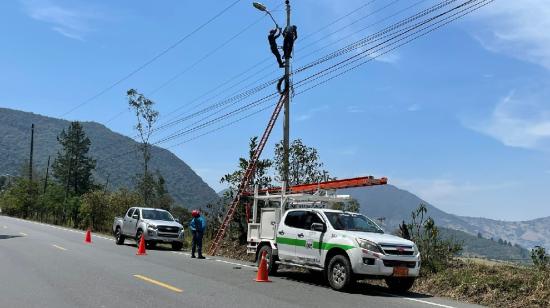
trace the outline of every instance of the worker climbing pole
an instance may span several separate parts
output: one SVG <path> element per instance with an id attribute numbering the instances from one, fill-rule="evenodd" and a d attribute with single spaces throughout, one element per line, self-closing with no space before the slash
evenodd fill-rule
<path id="1" fill-rule="evenodd" d="M 275 57 L 280 68 L 284 67 L 285 71 L 284 75 L 279 81 L 277 86 L 280 96 L 279 100 L 251 160 L 249 162 L 236 194 L 209 248 L 209 255 L 215 255 L 224 237 L 227 229 L 234 216 L 236 209 L 240 204 L 241 198 L 249 189 L 250 182 L 253 177 L 257 163 L 281 110 L 284 106 L 283 141 L 283 178 L 284 186 L 288 188 L 289 152 L 289 115 L 290 93 L 291 86 L 290 81 L 290 63 L 295 40 L 297 39 L 297 27 L 290 24 L 290 1 L 286 0 L 286 28 L 282 31 L 283 39 L 283 49 L 284 63 L 282 62 L 277 43 L 277 39 L 281 34 L 281 29 L 265 5 L 257 2 L 253 2 L 253 6 L 259 10 L 269 15 L 275 24 L 275 29 L 270 30 L 268 37 L 270 48 Z M 284 84 L 284 89 L 280 89 L 283 82 Z"/>

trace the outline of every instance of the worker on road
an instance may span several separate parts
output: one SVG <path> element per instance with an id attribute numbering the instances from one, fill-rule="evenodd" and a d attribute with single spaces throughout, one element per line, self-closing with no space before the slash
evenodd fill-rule
<path id="1" fill-rule="evenodd" d="M 202 254 L 202 241 L 204 233 L 206 229 L 206 221 L 201 215 L 199 210 L 193 210 L 191 214 L 193 218 L 192 218 L 190 222 L 189 227 L 192 233 L 192 253 L 191 258 L 195 258 L 195 251 L 198 250 L 198 259 L 202 259 L 206 258 Z"/>
<path id="2" fill-rule="evenodd" d="M 281 56 L 279 52 L 276 40 L 281 34 L 281 28 L 277 28 L 270 30 L 268 37 L 268 39 L 270 46 L 271 51 L 274 55 L 275 56 L 280 68 L 281 68 L 285 67 L 282 61 Z"/>

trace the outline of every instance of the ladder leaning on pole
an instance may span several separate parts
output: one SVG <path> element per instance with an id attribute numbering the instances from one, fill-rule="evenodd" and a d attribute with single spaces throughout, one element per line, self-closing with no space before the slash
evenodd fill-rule
<path id="1" fill-rule="evenodd" d="M 257 162 L 266 144 L 270 134 L 287 97 L 283 92 L 280 97 L 261 139 L 251 159 L 248 164 L 247 168 L 238 188 L 237 193 L 232 202 L 224 218 L 222 223 L 215 236 L 214 239 L 209 248 L 209 255 L 215 255 L 230 223 L 240 202 L 242 196 L 246 191 L 252 177 L 253 177 Z"/>

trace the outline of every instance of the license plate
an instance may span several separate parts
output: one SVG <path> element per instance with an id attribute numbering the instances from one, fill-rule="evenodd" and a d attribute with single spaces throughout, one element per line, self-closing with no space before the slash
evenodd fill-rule
<path id="1" fill-rule="evenodd" d="M 409 269 L 406 267 L 394 267 L 393 270 L 393 276 L 400 277 L 407 277 L 409 273 Z"/>

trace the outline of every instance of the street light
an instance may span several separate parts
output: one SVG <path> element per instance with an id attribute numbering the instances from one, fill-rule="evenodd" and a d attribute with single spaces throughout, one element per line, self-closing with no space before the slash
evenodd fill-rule
<path id="1" fill-rule="evenodd" d="M 275 20 L 272 15 L 264 4 L 257 2 L 253 2 L 253 6 L 257 9 L 263 12 L 264 12 L 271 17 L 276 26 L 276 28 L 280 28 Z"/>

